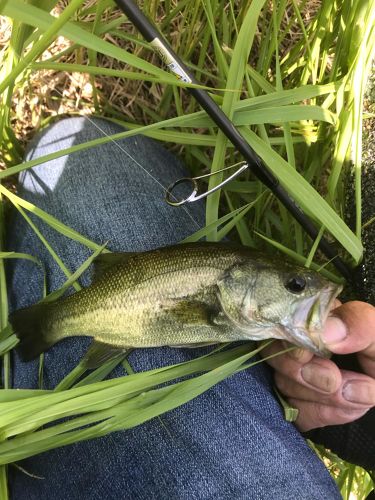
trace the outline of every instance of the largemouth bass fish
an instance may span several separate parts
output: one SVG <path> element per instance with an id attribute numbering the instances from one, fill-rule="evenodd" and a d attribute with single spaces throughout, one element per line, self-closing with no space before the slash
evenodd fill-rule
<path id="1" fill-rule="evenodd" d="M 330 282 L 314 271 L 265 257 L 247 248 L 215 243 L 199 243 L 172 246 L 137 254 L 118 253 L 101 255 L 96 262 L 96 275 L 91 286 L 55 302 L 37 304 L 15 312 L 10 317 L 10 321 L 20 341 L 19 350 L 24 360 L 32 359 L 62 339 L 73 336 L 94 336 L 92 352 L 95 364 L 108 360 L 129 348 L 142 348 L 159 346 L 190 347 L 234 341 L 257 340 L 272 338 L 284 339 L 324 357 L 327 353 L 321 338 L 324 323 L 334 300 L 341 290 L 341 286 Z"/>

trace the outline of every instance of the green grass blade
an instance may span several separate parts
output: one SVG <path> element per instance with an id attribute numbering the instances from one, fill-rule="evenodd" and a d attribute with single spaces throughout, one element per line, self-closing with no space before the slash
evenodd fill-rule
<path id="1" fill-rule="evenodd" d="M 62 28 L 72 16 L 76 10 L 80 7 L 84 0 L 71 0 L 71 1 L 58 18 L 50 16 L 50 24 L 38 41 L 34 44 L 29 52 L 20 59 L 18 63 L 8 76 L 0 83 L 0 93 L 2 93 L 26 68 L 29 64 L 48 48 L 51 42 Z M 5 15 L 7 15 L 7 9 L 11 8 L 11 4 L 7 4 L 4 9 Z M 24 10 L 27 6 L 21 1 L 21 14 Z M 12 8 L 16 2 L 17 4 L 17 0 L 12 0 Z M 17 20 L 22 22 L 24 21 L 23 17 Z M 43 15 L 46 14 L 43 10 Z"/>
<path id="2" fill-rule="evenodd" d="M 256 232 L 257 235 L 268 243 L 276 248 L 288 256 L 292 260 L 296 262 L 300 265 L 305 266 L 307 259 L 303 256 L 291 249 L 286 247 L 278 242 L 266 237 L 266 236 Z M 332 281 L 338 283 L 343 283 L 344 279 L 328 271 L 320 265 L 313 262 L 311 262 L 309 266 L 314 270 L 318 271 L 327 278 Z"/>
<path id="3" fill-rule="evenodd" d="M 251 131 L 247 129 L 242 129 L 242 133 L 256 152 L 270 169 L 279 179 L 281 183 L 305 212 L 311 216 L 327 229 L 343 246 L 346 250 L 353 258 L 357 264 L 362 256 L 363 248 L 361 242 L 348 227 L 345 223 L 311 185 L 291 166 L 271 148 Z"/>
<path id="4" fill-rule="evenodd" d="M 108 252 L 108 250 L 103 250 L 101 246 L 86 238 L 76 231 L 67 226 L 52 216 L 28 201 L 24 200 L 11 192 L 2 186 L 0 186 L 0 191 L 16 206 L 21 207 L 34 214 L 57 231 L 69 238 L 82 244 L 95 251 L 101 250 L 104 252 Z"/>
<path id="5" fill-rule="evenodd" d="M 180 81 L 169 73 L 126 51 L 104 40 L 73 23 L 65 21 L 65 15 L 63 21 L 57 23 L 56 18 L 42 10 L 32 5 L 23 3 L 21 0 L 13 0 L 4 7 L 4 15 L 38 28 L 48 34 L 48 39 L 51 40 L 51 36 L 50 32 L 55 35 L 60 34 L 83 47 L 93 50 L 123 62 L 152 75 L 157 76 L 165 83 L 181 86 L 188 86 L 185 83 Z M 52 31 L 51 26 L 55 21 L 57 25 L 62 25 L 56 33 L 56 30 Z M 0 89 L 10 82 L 2 83 Z M 26 61 L 33 60 L 30 57 Z M 80 0 L 75 0 L 76 4 Z"/>
<path id="6" fill-rule="evenodd" d="M 75 284 L 80 276 L 83 274 L 97 257 L 105 248 L 106 243 L 99 248 L 87 259 L 85 261 L 65 282 L 62 287 L 57 290 L 52 292 L 43 299 L 43 302 L 48 302 L 56 300 L 64 294 L 66 290 Z"/>
<path id="7" fill-rule="evenodd" d="M 247 12 L 243 23 L 239 32 L 230 65 L 227 82 L 227 88 L 232 89 L 238 89 L 242 87 L 247 62 L 257 27 L 258 18 L 265 2 L 264 0 L 254 0 L 251 4 Z M 211 173 L 223 168 L 225 162 L 225 157 L 227 142 L 225 135 L 219 130 L 213 159 Z M 206 208 L 206 221 L 208 225 L 217 220 L 220 196 L 220 190 L 214 193 L 207 199 Z M 222 109 L 229 119 L 233 117 L 235 101 L 239 99 L 236 93 L 225 93 L 223 101 Z M 222 174 L 218 174 L 210 178 L 208 188 L 212 189 L 222 181 Z M 213 231 L 209 237 L 215 241 L 217 238 L 217 232 Z"/>
<path id="8" fill-rule="evenodd" d="M 201 229 L 184 239 L 181 243 L 196 242 L 205 237 L 209 234 L 212 230 L 217 228 L 226 222 L 236 220 L 237 223 L 238 219 L 235 218 L 239 216 L 244 216 L 247 211 L 252 207 L 254 203 L 251 203 L 232 211 L 229 213 Z"/>

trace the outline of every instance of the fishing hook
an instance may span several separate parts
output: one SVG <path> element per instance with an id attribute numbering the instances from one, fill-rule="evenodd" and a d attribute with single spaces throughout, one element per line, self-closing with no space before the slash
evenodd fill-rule
<path id="1" fill-rule="evenodd" d="M 314 240 L 318 238 L 318 247 L 343 275 L 348 280 L 352 280 L 352 271 L 348 264 L 341 259 L 336 248 L 323 236 L 319 237 L 319 232 L 313 221 L 307 216 L 282 185 L 272 171 L 267 167 L 228 117 L 203 88 L 199 88 L 199 82 L 190 72 L 188 68 L 172 49 L 155 26 L 148 19 L 133 0 L 114 0 L 117 4 L 156 52 L 177 78 L 189 84 L 194 84 L 198 86 L 188 88 L 189 93 L 194 97 L 218 127 L 231 142 L 237 150 L 245 159 L 251 172 L 270 190 L 294 217 L 310 237 Z M 195 197 L 196 193 L 196 179 L 189 179 L 193 186 L 193 191 L 186 201 L 194 201 L 200 197 Z M 181 184 L 182 180 L 176 182 Z"/>
<path id="2" fill-rule="evenodd" d="M 220 189 L 242 173 L 244 171 L 248 168 L 248 164 L 240 161 L 241 165 L 236 172 L 235 172 L 223 181 L 211 189 L 197 196 L 198 188 L 197 180 L 215 175 L 232 168 L 236 167 L 239 163 L 210 173 L 195 177 L 184 177 L 177 180 L 166 189 L 165 200 L 169 205 L 177 207 L 185 204 L 186 203 L 194 202 L 202 199 Z M 191 193 L 185 198 L 178 200 L 172 193 L 172 192 L 176 186 L 186 183 L 191 183 L 193 188 Z"/>

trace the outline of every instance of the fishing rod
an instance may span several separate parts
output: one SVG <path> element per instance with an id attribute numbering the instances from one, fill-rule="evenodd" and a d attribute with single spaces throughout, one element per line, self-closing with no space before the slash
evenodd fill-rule
<path id="1" fill-rule="evenodd" d="M 318 237 L 319 231 L 279 182 L 277 178 L 267 167 L 230 120 L 204 89 L 188 87 L 188 91 L 198 102 L 219 128 L 242 155 L 251 171 L 281 202 L 294 217 L 310 237 L 314 240 Z M 175 74 L 177 78 L 185 82 L 200 85 L 183 62 L 173 50 L 155 26 L 143 13 L 133 0 L 115 0 L 118 6 L 125 14 L 168 67 Z M 323 236 L 319 242 L 318 247 L 348 281 L 352 279 L 352 272 L 348 265 L 337 255 L 337 251 Z"/>

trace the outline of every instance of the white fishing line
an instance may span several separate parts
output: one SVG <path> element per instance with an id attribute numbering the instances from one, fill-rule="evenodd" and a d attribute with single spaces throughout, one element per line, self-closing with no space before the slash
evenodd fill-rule
<path id="1" fill-rule="evenodd" d="M 78 115 L 86 119 L 94 126 L 106 137 L 120 149 L 130 159 L 150 177 L 162 188 L 165 194 L 169 188 L 165 186 L 156 178 L 142 165 L 125 149 L 114 139 L 108 134 L 93 120 L 87 115 Z M 199 230 L 201 227 L 184 205 L 182 207 L 183 209 L 191 220 Z M 63 99 L 64 97 L 63 93 L 58 89 L 54 86 L 54 91 L 58 93 Z M 47 86 L 49 84 L 42 78 L 42 79 Z M 172 195 L 172 196 L 177 202 L 177 199 Z"/>
<path id="2" fill-rule="evenodd" d="M 110 137 L 97 123 L 89 117 L 85 115 L 83 115 L 86 119 L 100 131 L 103 135 L 107 137 L 124 153 L 139 167 L 149 176 L 167 193 L 167 188 L 157 179 L 143 166 L 125 149 L 115 140 Z M 194 218 L 187 209 L 184 205 L 183 208 L 186 213 L 197 227 L 200 228 L 200 226 Z"/>

